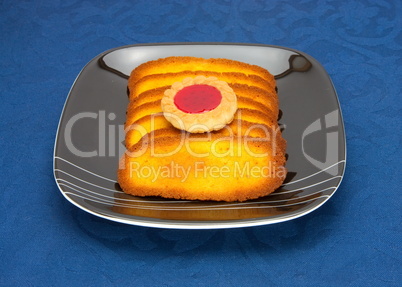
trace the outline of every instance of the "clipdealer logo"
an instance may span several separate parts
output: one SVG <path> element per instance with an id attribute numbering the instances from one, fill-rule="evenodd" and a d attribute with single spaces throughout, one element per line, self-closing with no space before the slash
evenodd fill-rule
<path id="1" fill-rule="evenodd" d="M 86 158 L 93 157 L 103 157 L 108 156 L 112 157 L 122 153 L 120 152 L 125 150 L 124 141 L 125 134 L 124 129 L 124 125 L 107 124 L 107 120 L 112 121 L 116 120 L 116 115 L 113 113 L 109 113 L 106 119 L 106 112 L 102 110 L 97 113 L 93 112 L 82 112 L 75 115 L 70 118 L 65 127 L 64 134 L 65 143 L 70 152 L 77 156 Z M 98 145 L 97 149 L 90 151 L 83 151 L 79 149 L 74 145 L 72 140 L 73 128 L 77 125 L 79 121 L 83 121 L 86 120 L 98 120 L 96 125 L 98 134 Z M 118 140 L 116 142 L 116 132 Z"/>
<path id="2" fill-rule="evenodd" d="M 148 133 L 148 129 L 139 124 L 131 124 L 125 130 L 125 125 L 119 125 L 112 122 L 117 118 L 114 113 L 107 114 L 103 109 L 97 113 L 93 112 L 81 112 L 71 117 L 67 123 L 64 130 L 64 138 L 66 146 L 70 152 L 79 157 L 89 158 L 90 157 L 113 157 L 126 153 L 132 157 L 137 157 L 144 153 L 149 149 L 153 157 L 162 157 L 171 156 L 178 152 L 184 147 L 193 157 L 208 157 L 211 153 L 216 157 L 239 155 L 242 149 L 239 146 L 236 151 L 232 148 L 226 151 L 219 151 L 219 145 L 225 141 L 229 141 L 231 148 L 234 144 L 233 141 L 240 139 L 239 131 L 243 122 L 241 120 L 234 131 L 230 126 L 225 126 L 225 135 L 221 138 L 212 138 L 212 133 L 204 133 L 205 136 L 192 138 L 188 132 L 181 131 L 178 143 L 170 150 L 161 152 L 157 150 L 153 140 L 155 136 L 154 133 Z M 265 125 L 257 124 L 248 126 L 242 139 L 242 143 L 244 147 L 244 151 L 248 154 L 258 158 L 267 156 L 268 152 L 257 152 L 251 148 L 250 143 L 257 142 L 268 142 L 272 146 L 269 153 L 276 154 L 276 137 L 280 135 L 280 129 L 268 129 Z M 88 121 L 92 121 L 93 131 L 98 133 L 97 143 L 97 147 L 90 151 L 82 151 L 79 146 L 74 144 L 73 139 L 73 134 L 77 136 L 76 132 L 80 129 L 80 125 L 88 125 Z M 133 151 L 127 150 L 125 144 L 126 133 L 133 132 L 137 138 L 145 138 L 145 141 L 139 141 L 140 146 Z M 211 149 L 208 151 L 201 151 L 193 148 L 191 143 L 196 141 L 211 142 Z M 157 129 L 155 120 L 160 114 L 151 115 L 149 130 L 153 131 Z M 257 131 L 261 137 L 256 138 L 249 135 Z"/>
<path id="3" fill-rule="evenodd" d="M 302 150 L 305 157 L 308 161 L 321 170 L 323 170 L 327 173 L 334 176 L 338 175 L 339 169 L 339 165 L 335 165 L 339 160 L 339 153 L 338 149 L 339 133 L 338 131 L 331 131 L 331 128 L 339 126 L 339 110 L 336 110 L 327 114 L 322 118 L 317 119 L 306 128 L 302 135 Z M 305 146 L 305 142 L 306 138 L 316 132 L 320 132 L 325 133 L 326 144 L 325 147 L 326 152 L 324 161 L 321 161 L 313 157 L 306 152 Z M 331 166 L 331 168 L 327 168 Z"/>
<path id="4" fill-rule="evenodd" d="M 70 118 L 65 127 L 64 134 L 65 143 L 70 152 L 77 156 L 86 158 L 93 157 L 113 157 L 121 155 L 127 152 L 124 142 L 127 130 L 125 130 L 124 125 L 120 125 L 112 122 L 116 119 L 116 114 L 112 112 L 107 114 L 103 109 L 98 112 L 82 112 L 75 115 Z M 339 132 L 333 128 L 339 126 L 339 110 L 335 110 L 309 124 L 302 134 L 301 143 L 303 155 L 313 165 L 329 174 L 334 176 L 338 174 L 340 166 L 335 164 L 339 162 L 338 140 L 339 142 Z M 97 142 L 98 144 L 96 148 L 90 151 L 84 151 L 75 146 L 72 139 L 72 135 L 75 128 L 79 128 L 80 121 L 97 121 L 91 125 L 97 130 L 98 135 Z M 324 133 L 325 139 L 325 160 L 321 161 L 311 154 L 306 149 L 306 140 L 315 133 Z M 266 135 L 267 139 L 273 143 L 273 151 L 275 148 L 275 140 L 276 134 L 280 131 L 274 131 L 271 135 L 267 130 Z M 147 132 L 144 127 L 136 125 L 135 130 L 144 136 Z M 187 145 L 186 137 L 182 134 L 180 143 L 185 145 L 193 156 L 193 152 Z M 158 154 L 154 151 L 153 156 L 160 157 L 172 155 L 173 151 L 167 154 Z M 209 155 L 199 154 L 194 154 L 197 157 L 203 157 Z M 258 158 L 265 154 L 255 154 Z M 254 153 L 248 149 L 249 154 L 254 154 Z M 150 149 L 154 148 L 151 144 Z M 251 129 L 255 129 L 254 125 Z M 223 156 L 219 154 L 216 156 Z"/>

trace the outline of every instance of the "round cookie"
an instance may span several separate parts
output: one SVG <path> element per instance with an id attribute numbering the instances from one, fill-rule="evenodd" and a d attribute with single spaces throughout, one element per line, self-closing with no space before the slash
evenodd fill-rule
<path id="1" fill-rule="evenodd" d="M 202 133 L 221 129 L 232 121 L 237 110 L 237 97 L 233 90 L 225 81 L 221 81 L 215 77 L 196 76 L 195 78 L 186 78 L 179 82 L 173 83 L 170 89 L 166 90 L 161 101 L 162 110 L 165 117 L 174 127 L 193 133 Z"/>

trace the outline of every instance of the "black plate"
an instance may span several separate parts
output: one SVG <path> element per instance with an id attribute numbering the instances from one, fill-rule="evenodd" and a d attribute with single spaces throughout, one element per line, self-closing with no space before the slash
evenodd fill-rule
<path id="1" fill-rule="evenodd" d="M 291 49 L 275 46 L 213 43 L 179 43 L 165 44 L 136 45 L 117 48 L 101 54 L 89 62 L 80 73 L 72 87 L 65 104 L 59 124 L 54 153 L 54 174 L 58 187 L 66 199 L 83 210 L 103 218 L 129 224 L 154 227 L 198 229 L 254 226 L 281 222 L 297 218 L 318 208 L 334 194 L 343 177 L 346 161 L 346 150 L 344 126 L 336 92 L 328 75 L 320 63 L 308 55 Z M 124 194 L 116 183 L 116 173 L 120 156 L 125 150 L 122 142 L 124 138 L 123 126 L 128 102 L 127 93 L 127 78 L 132 69 L 142 63 L 167 56 L 194 56 L 208 58 L 226 58 L 258 65 L 269 70 L 276 77 L 282 115 L 280 123 L 283 127 L 283 135 L 288 144 L 287 150 L 289 175 L 283 186 L 271 195 L 255 200 L 239 203 L 228 203 L 172 200 L 136 197 Z"/>

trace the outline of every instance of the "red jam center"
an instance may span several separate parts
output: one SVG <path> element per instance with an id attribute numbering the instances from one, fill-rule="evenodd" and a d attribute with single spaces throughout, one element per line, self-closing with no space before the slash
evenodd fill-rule
<path id="1" fill-rule="evenodd" d="M 197 113 L 201 113 L 213 110 L 220 104 L 222 97 L 220 91 L 216 88 L 212 86 L 201 84 L 203 85 L 193 85 L 186 87 L 182 89 L 175 95 L 174 99 L 174 103 L 178 109 L 184 112 L 193 114 Z"/>

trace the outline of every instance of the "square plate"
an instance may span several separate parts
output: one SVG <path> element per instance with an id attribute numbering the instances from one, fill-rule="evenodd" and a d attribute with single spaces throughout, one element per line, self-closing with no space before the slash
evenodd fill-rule
<path id="1" fill-rule="evenodd" d="M 114 221 L 135 225 L 168 228 L 202 229 L 255 226 L 281 222 L 297 218 L 318 208 L 332 196 L 340 184 L 346 166 L 346 148 L 344 127 L 337 95 L 330 78 L 321 64 L 307 54 L 294 50 L 277 46 L 215 43 L 173 43 L 124 46 L 104 52 L 90 61 L 79 74 L 70 91 L 62 113 L 55 142 L 54 157 L 54 174 L 58 187 L 65 198 L 78 207 L 94 215 Z M 128 102 L 127 91 L 127 80 L 130 73 L 138 64 L 168 56 L 193 56 L 207 58 L 227 58 L 261 66 L 275 75 L 282 115 L 280 120 L 283 130 L 283 137 L 287 140 L 288 168 L 289 174 L 283 185 L 277 191 L 260 199 L 237 203 L 172 200 L 157 198 L 144 198 L 128 195 L 121 191 L 116 181 L 119 157 L 124 153 L 124 130 L 125 114 Z"/>

